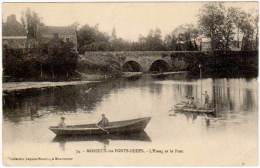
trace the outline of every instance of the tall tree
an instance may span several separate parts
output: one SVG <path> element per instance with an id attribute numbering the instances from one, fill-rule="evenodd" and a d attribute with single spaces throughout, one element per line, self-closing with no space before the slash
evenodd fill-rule
<path id="1" fill-rule="evenodd" d="M 113 40 L 117 39 L 116 30 L 114 27 L 111 34 L 112 41 Z"/>
<path id="2" fill-rule="evenodd" d="M 245 17 L 245 13 L 241 11 L 241 9 L 233 7 L 231 7 L 229 8 L 232 20 L 235 26 L 236 31 L 236 35 L 237 47 L 240 48 L 240 42 L 241 30 L 241 26 L 243 23 L 243 21 Z"/>
<path id="3" fill-rule="evenodd" d="M 257 33 L 258 25 L 257 27 L 258 22 L 256 20 L 258 15 L 255 16 L 257 17 L 253 17 L 252 14 L 245 12 L 238 8 L 232 8 L 231 6 L 230 11 L 231 9 L 231 15 L 233 19 L 234 24 L 237 30 L 237 37 L 238 45 L 236 46 L 240 47 L 240 43 L 239 42 L 242 36 L 242 49 L 248 49 L 253 47 L 250 47 L 253 40 L 253 36 L 256 35 L 257 37 Z"/>
<path id="4" fill-rule="evenodd" d="M 199 49 L 197 47 L 196 41 L 198 37 L 199 33 L 199 30 L 192 24 L 184 24 L 186 25 L 181 25 L 174 29 L 174 31 L 172 33 L 177 40 L 176 45 L 176 46 L 181 45 L 182 43 L 183 47 L 182 50 L 195 50 Z M 177 50 L 181 49 L 181 47 L 176 47 L 179 49 Z"/>
<path id="5" fill-rule="evenodd" d="M 110 37 L 106 33 L 99 31 L 98 26 L 99 25 L 92 27 L 86 24 L 87 25 L 82 26 L 77 33 L 78 44 L 80 53 L 82 53 L 85 51 L 106 50 L 110 50 L 110 43 L 109 41 Z"/>
<path id="6" fill-rule="evenodd" d="M 254 20 L 253 16 L 249 13 L 243 12 L 242 10 L 241 14 L 243 17 L 242 16 L 240 23 L 241 21 L 240 28 L 243 35 L 242 38 L 242 47 L 241 45 L 242 50 L 251 50 L 253 47 L 253 42 L 254 38 L 253 37 L 255 29 L 254 26 Z"/>
<path id="7" fill-rule="evenodd" d="M 162 38 L 161 34 L 161 30 L 157 28 L 154 30 L 150 30 L 149 34 L 144 38 L 145 44 L 144 42 L 145 49 L 143 50 L 157 50 L 155 51 L 165 50 L 165 49 Z"/>
<path id="8" fill-rule="evenodd" d="M 36 47 L 37 29 L 38 26 L 43 25 L 40 18 L 36 12 L 32 11 L 28 8 L 25 12 L 22 12 L 22 14 L 21 21 L 23 26 L 26 31 L 27 36 L 28 40 L 27 48 L 28 47 Z"/>
<path id="9" fill-rule="evenodd" d="M 224 49 L 227 50 L 230 48 L 231 42 L 234 38 L 235 31 L 234 33 L 235 27 L 233 26 L 235 26 L 233 17 L 237 14 L 232 12 L 236 12 L 231 8 L 227 8 L 229 9 L 224 9 L 224 11 L 225 17 L 223 21 L 223 25 L 219 25 L 219 30 L 222 37 L 222 41 Z"/>
<path id="10" fill-rule="evenodd" d="M 259 26 L 258 28 L 259 19 L 259 15 L 257 14 L 254 19 L 254 25 L 256 33 L 255 34 L 255 49 L 258 50 L 259 39 L 258 36 Z"/>
<path id="11" fill-rule="evenodd" d="M 169 34 L 167 34 L 164 39 L 164 44 L 166 48 L 166 50 L 176 50 L 177 43 L 177 39 L 175 35 L 176 34 L 171 33 Z"/>
<path id="12" fill-rule="evenodd" d="M 208 3 L 203 6 L 199 15 L 199 26 L 201 30 L 202 33 L 207 37 L 211 39 L 211 46 L 213 50 L 216 49 L 217 49 L 218 44 L 221 40 L 220 30 L 220 26 L 224 24 L 225 15 L 224 14 L 224 7 L 222 3 L 218 2 L 211 2 L 209 3 Z"/>

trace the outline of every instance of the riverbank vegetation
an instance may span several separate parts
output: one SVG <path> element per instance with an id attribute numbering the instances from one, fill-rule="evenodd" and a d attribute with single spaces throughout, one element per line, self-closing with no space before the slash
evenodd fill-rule
<path id="1" fill-rule="evenodd" d="M 75 72 L 78 60 L 78 56 L 76 52 L 74 52 L 72 48 L 68 46 L 68 44 L 62 42 L 56 43 L 55 48 L 49 46 L 53 46 L 53 40 L 48 45 L 40 47 L 42 48 L 27 51 L 21 50 L 3 49 L 3 66 L 4 80 L 11 81 L 22 81 L 27 80 L 31 81 L 38 80 L 42 81 L 49 80 L 55 81 L 58 80 L 66 80 L 73 79 L 70 77 L 77 77 L 77 74 Z"/>
<path id="2" fill-rule="evenodd" d="M 26 49 L 14 49 L 4 45 L 3 48 L 3 67 L 4 81 L 17 81 L 40 80 L 44 81 L 49 80 L 53 81 L 64 80 L 72 80 L 79 79 L 84 76 L 87 79 L 94 78 L 99 78 L 110 76 L 114 77 L 119 76 L 121 72 L 120 65 L 109 58 L 97 57 L 79 62 L 80 55 L 88 51 L 194 51 L 203 50 L 204 39 L 207 38 L 210 45 L 206 50 L 215 51 L 228 51 L 234 48 L 246 51 L 258 50 L 258 15 L 246 12 L 238 8 L 224 6 L 224 3 L 218 2 L 211 2 L 204 4 L 199 13 L 197 18 L 198 20 L 196 25 L 192 24 L 186 24 L 177 26 L 174 30 L 163 37 L 161 30 L 157 28 L 150 31 L 146 36 L 141 35 L 137 41 L 128 41 L 118 37 L 114 28 L 111 34 L 100 31 L 98 25 L 92 26 L 86 24 L 76 28 L 77 47 L 69 41 L 65 42 L 57 36 L 52 39 L 47 43 L 43 43 L 37 39 L 41 34 L 37 31 L 37 27 L 44 25 L 38 14 L 29 10 L 29 9 L 22 14 L 21 23 L 27 38 Z M 2 31 L 7 31 L 16 30 L 12 24 L 12 29 L 5 24 Z"/>

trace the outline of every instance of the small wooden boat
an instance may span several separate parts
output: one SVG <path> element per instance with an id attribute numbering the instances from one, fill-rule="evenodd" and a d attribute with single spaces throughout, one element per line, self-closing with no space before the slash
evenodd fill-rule
<path id="1" fill-rule="evenodd" d="M 214 113 L 215 111 L 215 109 L 208 109 L 204 108 L 206 109 L 202 108 L 184 108 L 182 109 L 175 109 L 175 111 L 180 112 L 186 112 L 201 113 Z"/>
<path id="2" fill-rule="evenodd" d="M 186 112 L 201 113 L 215 113 L 215 109 L 213 108 L 197 108 L 189 107 L 184 104 L 178 103 L 180 104 L 176 104 L 174 107 L 174 111 L 177 112 Z"/>
<path id="3" fill-rule="evenodd" d="M 76 125 L 69 125 L 65 127 L 52 126 L 48 128 L 57 135 L 59 136 L 68 135 L 92 135 L 111 134 L 115 134 L 134 133 L 144 131 L 145 128 L 149 121 L 150 121 L 151 117 L 147 117 L 143 118 L 129 120 L 112 122 L 110 122 L 108 126 L 102 128 L 96 125 L 97 124 Z"/>

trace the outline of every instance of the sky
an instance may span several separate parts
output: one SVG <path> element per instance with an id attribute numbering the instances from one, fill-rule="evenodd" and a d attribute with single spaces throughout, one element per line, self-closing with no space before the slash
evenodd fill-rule
<path id="1" fill-rule="evenodd" d="M 99 25 L 99 30 L 103 31 L 110 34 L 115 27 L 117 36 L 127 40 L 136 41 L 140 35 L 148 35 L 149 30 L 157 28 L 161 30 L 163 36 L 173 31 L 178 26 L 184 24 L 197 24 L 197 18 L 200 9 L 203 5 L 203 2 L 181 2 L 147 3 L 137 3 L 131 2 L 133 3 L 3 3 L 3 21 L 5 21 L 8 15 L 15 14 L 19 22 L 20 20 L 22 12 L 29 8 L 37 13 L 41 17 L 43 24 L 50 26 L 67 26 L 77 21 L 81 26 L 85 24 L 93 26 L 97 24 Z M 257 2 L 226 2 L 224 5 L 238 7 L 246 11 L 257 11 Z"/>

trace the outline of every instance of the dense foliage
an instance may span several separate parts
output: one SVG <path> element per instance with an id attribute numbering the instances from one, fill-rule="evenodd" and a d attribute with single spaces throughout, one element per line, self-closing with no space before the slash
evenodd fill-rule
<path id="1" fill-rule="evenodd" d="M 13 79 L 24 80 L 24 78 L 34 80 L 65 80 L 69 79 L 74 76 L 77 63 L 78 56 L 76 52 L 74 51 L 74 47 L 72 43 L 66 42 L 65 43 L 59 39 L 52 39 L 48 44 L 44 44 L 38 48 L 34 49 L 27 49 L 26 51 L 22 49 L 17 49 L 3 48 L 3 70 L 4 77 L 12 77 Z"/>
<path id="2" fill-rule="evenodd" d="M 82 26 L 78 31 L 77 36 L 78 39 L 79 53 L 83 53 L 86 51 L 154 51 L 177 50 L 198 50 L 195 40 L 198 35 L 198 30 L 191 24 L 187 25 L 182 25 L 178 27 L 171 33 L 163 38 L 161 34 L 161 29 L 150 30 L 147 36 L 140 36 L 137 42 L 133 42 L 127 41 L 117 37 L 115 29 L 114 28 L 111 36 L 103 32 L 99 31 L 98 26 L 90 27 L 92 26 L 86 25 Z M 183 31 L 177 31 L 181 29 Z"/>
<path id="3" fill-rule="evenodd" d="M 247 13 L 238 8 L 230 7 L 224 7 L 223 3 L 217 2 L 212 2 L 204 5 L 201 10 L 199 16 L 199 27 L 202 34 L 211 39 L 211 43 L 212 49 L 217 49 L 226 50 L 230 49 L 232 43 L 236 42 L 237 48 L 241 47 L 241 50 L 253 50 L 257 49 L 258 39 L 258 29 L 257 25 L 258 21 L 258 13 L 255 17 L 251 13 Z M 242 36 L 242 44 L 240 44 L 240 40 Z M 235 35 L 237 37 L 235 40 Z"/>

